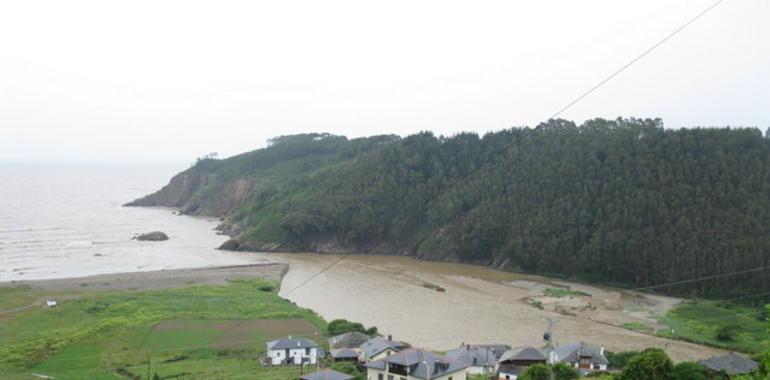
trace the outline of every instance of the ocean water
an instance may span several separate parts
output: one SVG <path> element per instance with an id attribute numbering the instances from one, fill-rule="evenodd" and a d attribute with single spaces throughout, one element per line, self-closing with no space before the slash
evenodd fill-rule
<path id="1" fill-rule="evenodd" d="M 171 209 L 120 207 L 125 203 L 163 187 L 173 175 L 185 167 L 165 165 L 13 164 L 0 164 L 0 282 L 33 279 L 76 277 L 95 274 L 242 264 L 254 262 L 256 258 L 237 253 L 215 250 L 227 237 L 217 236 L 213 230 L 217 223 L 214 219 L 174 215 Z M 134 234 L 156 230 L 165 231 L 171 238 L 164 242 L 142 242 L 131 239 Z"/>

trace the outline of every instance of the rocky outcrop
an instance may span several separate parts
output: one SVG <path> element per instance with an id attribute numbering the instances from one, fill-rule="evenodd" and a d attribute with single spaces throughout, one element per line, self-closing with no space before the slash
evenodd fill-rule
<path id="1" fill-rule="evenodd" d="M 168 235 L 166 233 L 159 231 L 155 231 L 151 232 L 145 233 L 135 236 L 134 239 L 140 241 L 164 241 L 169 239 Z"/>
<path id="2" fill-rule="evenodd" d="M 150 206 L 171 207 L 181 208 L 201 189 L 207 186 L 210 180 L 209 175 L 203 173 L 201 174 L 192 172 L 188 170 L 174 176 L 168 184 L 158 191 L 154 193 L 125 204 L 124 206 L 141 206 L 146 207 Z"/>
<path id="3" fill-rule="evenodd" d="M 168 185 L 153 194 L 135 200 L 124 205 L 128 207 L 136 206 L 145 207 L 169 207 L 178 208 L 180 214 L 211 216 L 221 217 L 227 215 L 250 199 L 260 181 L 250 178 L 242 178 L 226 180 L 219 180 L 215 174 L 197 172 L 192 170 L 188 170 L 173 177 Z"/>

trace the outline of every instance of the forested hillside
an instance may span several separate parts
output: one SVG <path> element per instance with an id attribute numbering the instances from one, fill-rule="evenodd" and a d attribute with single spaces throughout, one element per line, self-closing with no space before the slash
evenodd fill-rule
<path id="1" fill-rule="evenodd" d="M 132 204 L 176 206 L 189 213 L 226 216 L 225 229 L 235 238 L 223 246 L 228 249 L 406 254 L 433 260 L 454 260 L 511 269 L 639 287 L 766 266 L 770 260 L 770 140 L 758 130 L 721 128 L 665 130 L 659 120 L 622 119 L 610 120 L 595 119 L 578 126 L 566 120 L 553 120 L 533 128 L 517 128 L 484 135 L 462 134 L 447 138 L 424 133 L 402 138 L 386 136 L 352 140 L 330 135 L 302 135 L 278 138 L 267 148 L 223 160 L 206 159 L 174 178 L 165 189 Z M 768 273 L 760 272 L 679 286 L 661 291 L 728 297 L 770 291 Z"/>

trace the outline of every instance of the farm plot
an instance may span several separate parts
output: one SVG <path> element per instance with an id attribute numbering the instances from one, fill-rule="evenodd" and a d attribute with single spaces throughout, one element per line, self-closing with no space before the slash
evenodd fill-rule
<path id="1" fill-rule="evenodd" d="M 140 344 L 141 350 L 178 350 L 204 348 L 221 349 L 243 349 L 256 346 L 260 348 L 267 341 L 288 336 L 303 337 L 323 343 L 321 333 L 316 326 L 304 319 L 255 319 L 247 320 L 213 321 L 197 320 L 174 320 L 162 322 L 156 325 L 149 331 Z"/>

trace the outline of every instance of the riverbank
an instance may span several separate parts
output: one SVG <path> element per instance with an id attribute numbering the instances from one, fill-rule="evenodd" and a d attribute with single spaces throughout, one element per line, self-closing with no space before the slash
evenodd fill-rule
<path id="1" fill-rule="evenodd" d="M 256 360 L 264 350 L 265 342 L 289 335 L 305 337 L 323 343 L 325 339 L 326 322 L 311 310 L 301 308 L 278 296 L 276 292 L 281 277 L 286 270 L 286 264 L 257 265 L 103 275 L 80 278 L 7 283 L 0 286 L 0 369 L 4 379 L 35 379 L 34 374 L 64 379 L 123 379 L 150 371 L 164 377 L 182 374 L 189 379 L 228 378 L 251 378 L 289 380 L 295 373 L 284 368 L 264 368 Z M 55 298 L 59 305 L 51 308 L 44 307 L 41 300 Z"/>
<path id="2" fill-rule="evenodd" d="M 675 361 L 696 360 L 722 353 L 721 349 L 661 337 L 633 330 L 624 325 L 640 324 L 654 329 L 661 328 L 660 321 L 670 310 L 680 303 L 680 299 L 631 292 L 605 287 L 566 282 L 558 279 L 495 270 L 473 265 L 424 261 L 406 257 L 353 255 L 330 267 L 341 256 L 318 254 L 270 254 L 271 258 L 286 262 L 291 266 L 284 279 L 281 294 L 301 306 L 312 309 L 328 320 L 343 318 L 378 327 L 381 333 L 389 334 L 418 346 L 441 351 L 458 347 L 462 342 L 541 346 L 547 318 L 559 319 L 555 332 L 558 343 L 582 341 L 604 346 L 609 350 L 617 352 L 655 347 L 665 349 Z M 319 273 L 313 281 L 288 294 L 284 293 Z M 424 287 L 425 283 L 433 284 L 446 290 L 441 292 Z"/>

